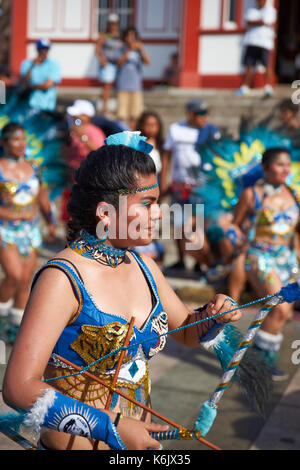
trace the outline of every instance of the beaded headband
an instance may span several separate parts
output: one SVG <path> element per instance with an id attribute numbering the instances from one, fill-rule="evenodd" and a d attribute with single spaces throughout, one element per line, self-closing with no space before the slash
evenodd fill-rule
<path id="1" fill-rule="evenodd" d="M 121 196 L 129 194 L 133 194 L 142 192 L 150 190 L 155 188 L 158 187 L 158 183 L 156 181 L 156 183 L 152 185 L 139 188 L 120 189 L 116 191 L 119 193 L 120 197 Z"/>
<path id="2" fill-rule="evenodd" d="M 139 131 L 134 132 L 128 131 L 122 131 L 124 132 L 117 133 L 110 136 L 105 140 L 105 145 L 123 145 L 134 149 L 148 154 L 152 151 L 153 147 L 152 145 L 146 142 L 146 137 L 139 135 L 142 133 Z M 158 183 L 149 186 L 138 188 L 126 188 L 115 190 L 118 194 L 122 196 L 125 195 L 138 193 L 150 190 L 158 187 Z"/>

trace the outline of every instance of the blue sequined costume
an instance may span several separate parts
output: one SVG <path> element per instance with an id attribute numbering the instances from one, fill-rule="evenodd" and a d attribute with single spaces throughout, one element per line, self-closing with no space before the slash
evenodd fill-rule
<path id="1" fill-rule="evenodd" d="M 250 247 L 247 251 L 246 265 L 248 270 L 254 267 L 258 270 L 258 275 L 261 282 L 273 282 L 272 273 L 276 272 L 284 285 L 296 279 L 299 269 L 295 250 L 292 244 L 296 226 L 299 219 L 299 208 L 297 200 L 297 195 L 293 193 L 296 200 L 294 204 L 287 209 L 283 211 L 276 210 L 264 205 L 264 196 L 260 202 L 257 190 L 253 188 L 255 200 L 254 218 L 253 225 L 249 234 L 251 241 Z M 283 241 L 288 244 L 281 244 L 262 242 L 257 242 L 256 237 L 262 237 L 264 236 L 270 237 L 271 239 Z"/>
<path id="2" fill-rule="evenodd" d="M 41 270 L 51 267 L 59 269 L 67 275 L 72 285 L 78 301 L 78 310 L 75 316 L 65 328 L 58 340 L 50 358 L 49 365 L 55 367 L 53 375 L 67 375 L 69 371 L 65 364 L 56 355 L 63 357 L 80 367 L 84 367 L 123 345 L 128 328 L 130 322 L 125 317 L 104 312 L 99 309 L 77 273 L 67 262 L 53 259 L 47 262 L 36 275 L 34 281 L 35 282 Z M 148 366 L 148 360 L 164 348 L 166 340 L 166 336 L 159 337 L 160 334 L 167 333 L 168 329 L 167 315 L 163 310 L 152 274 L 140 256 L 134 250 L 128 250 L 141 269 L 147 281 L 153 297 L 153 308 L 142 328 L 134 327 L 130 343 L 131 347 L 126 355 L 118 377 L 118 381 L 116 387 L 131 397 L 145 404 L 149 403 L 149 396 L 151 387 Z M 85 397 L 82 401 L 89 402 L 100 400 L 105 405 L 107 397 L 108 389 L 92 381 L 88 381 L 88 388 L 86 388 L 86 379 L 82 376 L 55 381 L 56 386 L 69 396 L 81 399 L 79 394 L 85 387 Z M 119 357 L 119 352 L 92 366 L 90 370 L 99 377 L 108 383 L 112 382 Z M 143 412 L 140 408 L 115 393 L 111 403 L 110 409 L 114 411 L 120 411 L 127 416 L 141 417 Z M 153 339 L 142 344 L 136 344 L 148 339 L 153 336 Z"/>
<path id="3" fill-rule="evenodd" d="M 36 202 L 39 193 L 40 183 L 37 169 L 33 166 L 33 175 L 23 182 L 18 182 L 5 178 L 0 169 L 0 205 L 6 207 L 22 216 L 22 213 L 30 211 Z M 20 220 L 16 221 L 4 220 L 0 220 L 0 236 L 2 248 L 8 245 L 15 245 L 18 249 L 19 253 L 24 256 L 28 256 L 32 250 L 38 250 L 42 244 L 42 235 L 39 217 L 35 217 L 31 220 Z"/>

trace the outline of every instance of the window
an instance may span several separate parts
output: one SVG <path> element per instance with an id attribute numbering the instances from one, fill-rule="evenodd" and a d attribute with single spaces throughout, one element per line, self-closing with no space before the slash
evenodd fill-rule
<path id="1" fill-rule="evenodd" d="M 225 0 L 224 3 L 223 24 L 224 28 L 227 29 L 235 29 L 237 26 L 237 2 L 240 0 Z"/>
<path id="2" fill-rule="evenodd" d="M 127 27 L 134 25 L 134 14 L 135 0 L 98 0 L 98 32 L 106 30 L 107 24 L 107 18 L 110 13 L 118 13 L 120 20 L 120 29 L 123 30 Z"/>

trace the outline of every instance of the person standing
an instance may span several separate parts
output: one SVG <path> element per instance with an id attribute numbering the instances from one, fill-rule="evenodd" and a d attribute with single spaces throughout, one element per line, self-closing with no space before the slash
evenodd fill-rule
<path id="1" fill-rule="evenodd" d="M 74 169 L 77 169 L 90 152 L 96 150 L 104 145 L 104 141 L 106 137 L 103 131 L 98 126 L 94 125 L 91 121 L 96 114 L 94 105 L 90 101 L 84 100 L 76 100 L 73 105 L 67 108 L 67 114 L 71 120 L 70 133 L 70 143 L 67 147 L 67 160 L 70 167 Z"/>
<path id="2" fill-rule="evenodd" d="M 70 126 L 65 145 L 64 150 L 67 165 L 69 169 L 66 185 L 62 195 L 62 221 L 67 222 L 69 218 L 67 207 L 71 192 L 71 187 L 73 184 L 75 170 L 79 167 L 81 163 L 87 156 L 90 152 L 96 150 L 104 145 L 104 141 L 106 137 L 103 131 L 96 125 L 92 123 L 92 119 L 95 118 L 95 108 L 93 104 L 86 100 L 76 100 L 73 105 L 67 108 L 67 113 Z"/>
<path id="3" fill-rule="evenodd" d="M 37 56 L 32 60 L 26 60 L 22 62 L 20 71 L 21 79 L 20 87 L 23 95 L 28 95 L 28 103 L 31 108 L 43 111 L 55 111 L 57 99 L 57 86 L 61 80 L 61 72 L 60 65 L 55 61 L 48 57 L 49 51 L 51 47 L 51 42 L 47 39 L 41 39 L 36 42 L 37 52 Z"/>
<path id="4" fill-rule="evenodd" d="M 102 84 L 102 102 L 103 100 L 102 114 L 106 115 L 108 111 L 108 103 L 117 74 L 117 68 L 116 61 L 118 57 L 120 49 L 122 48 L 122 41 L 120 37 L 120 31 L 119 18 L 116 13 L 111 13 L 108 17 L 107 29 L 106 32 L 101 32 L 97 41 L 96 48 L 96 54 L 100 64 L 99 79 Z"/>
<path id="5" fill-rule="evenodd" d="M 266 96 L 272 96 L 274 92 L 272 84 L 273 74 L 270 62 L 270 54 L 274 47 L 275 32 L 274 29 L 277 17 L 276 9 L 269 5 L 267 0 L 256 0 L 256 6 L 247 10 L 245 19 L 247 30 L 244 40 L 245 51 L 243 59 L 243 65 L 245 68 L 245 72 L 242 85 L 236 94 L 242 96 L 249 95 L 255 67 L 262 64 L 266 69 L 265 78 L 266 81 L 264 90 Z"/>
<path id="6" fill-rule="evenodd" d="M 26 143 L 26 131 L 19 123 L 9 123 L 2 129 L 1 142 L 4 153 L 0 160 L 0 262 L 4 273 L 4 277 L 0 284 L 0 317 L 5 318 L 9 340 L 13 340 L 22 318 L 25 306 L 29 296 L 30 286 L 37 263 L 38 252 L 42 244 L 42 234 L 39 213 L 40 209 L 48 226 L 49 242 L 55 241 L 56 224 L 52 213 L 47 191 L 42 183 L 38 169 L 34 164 L 25 159 Z"/>
<path id="7" fill-rule="evenodd" d="M 218 127 L 208 122 L 208 108 L 206 103 L 200 99 L 194 99 L 187 104 L 187 120 L 185 121 L 174 123 L 170 126 L 164 145 L 164 151 L 162 155 L 162 168 L 160 176 L 161 192 L 162 197 L 170 190 L 172 197 L 172 204 L 178 203 L 183 208 L 184 204 L 191 204 L 195 201 L 192 195 L 193 188 L 201 183 L 198 175 L 201 167 L 201 159 L 199 147 L 208 143 L 213 140 L 219 140 L 221 136 L 220 131 Z M 179 260 L 177 264 L 172 267 L 184 268 L 184 238 L 177 240 Z M 172 163 L 171 174 L 171 184 L 170 189 L 168 183 L 168 176 L 170 163 Z"/>
<path id="8" fill-rule="evenodd" d="M 159 175 L 161 171 L 162 164 L 161 163 L 161 154 L 163 143 L 163 126 L 161 118 L 156 112 L 152 111 L 145 111 L 140 117 L 137 123 L 137 130 L 141 132 L 141 134 L 147 137 L 147 142 L 153 146 L 153 148 L 150 155 L 154 161 L 156 168 L 157 174 Z"/>
<path id="9" fill-rule="evenodd" d="M 144 48 L 143 44 L 139 39 L 137 30 L 133 27 L 130 27 L 125 30 L 123 37 L 125 45 L 121 51 L 120 56 L 117 62 L 119 68 L 117 76 L 116 86 L 118 99 L 118 119 L 126 123 L 133 131 L 136 127 L 136 121 L 143 111 L 143 85 L 142 80 L 143 76 L 143 72 L 142 68 L 143 64 L 150 65 L 150 60 Z"/>

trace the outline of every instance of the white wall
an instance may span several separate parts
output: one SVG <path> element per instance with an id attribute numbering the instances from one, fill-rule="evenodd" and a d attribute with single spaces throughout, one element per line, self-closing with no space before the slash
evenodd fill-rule
<path id="1" fill-rule="evenodd" d="M 158 44 L 147 44 L 146 49 L 151 61 L 151 66 L 144 66 L 143 70 L 145 78 L 150 79 L 160 79 L 165 68 L 169 63 L 170 55 L 177 51 L 177 45 L 167 44 L 160 45 Z"/>
<path id="2" fill-rule="evenodd" d="M 199 73 L 209 75 L 214 74 L 218 75 L 235 74 L 239 74 L 241 71 L 241 59 L 243 35 L 237 34 L 217 34 L 202 36 L 200 40 L 199 56 Z"/>
<path id="3" fill-rule="evenodd" d="M 28 33 L 28 37 L 33 39 L 42 38 L 79 39 L 88 39 L 91 34 L 91 0 L 29 0 Z"/>
<path id="4" fill-rule="evenodd" d="M 221 0 L 202 0 L 201 13 L 201 27 L 205 29 L 215 29 L 220 27 L 221 9 Z"/>
<path id="5" fill-rule="evenodd" d="M 49 57 L 54 59 L 60 64 L 63 78 L 72 78 L 76 79 L 89 78 L 97 78 L 98 72 L 98 62 L 94 52 L 95 51 L 95 47 L 93 43 L 79 43 L 75 44 L 71 43 L 54 43 L 49 53 Z M 28 57 L 31 58 L 35 57 L 36 53 L 35 45 L 31 43 L 28 47 Z"/>
<path id="6" fill-rule="evenodd" d="M 88 40 L 94 37 L 93 26 L 95 22 L 95 12 L 92 12 L 92 6 L 98 3 L 91 0 L 29 0 L 28 31 L 27 35 L 28 39 L 50 38 L 54 41 L 49 56 L 60 63 L 63 77 L 76 79 L 89 78 L 98 78 L 98 61 L 95 55 L 95 44 L 91 42 L 72 42 L 72 40 Z M 183 0 L 137 0 L 137 9 L 136 13 L 137 21 L 136 26 L 140 33 L 142 39 L 155 40 L 153 44 L 149 43 L 145 46 L 151 60 L 151 66 L 144 66 L 144 78 L 149 79 L 159 79 L 164 69 L 169 62 L 170 55 L 177 50 L 177 43 L 157 43 L 158 39 L 169 40 L 177 39 L 182 20 Z M 31 43 L 27 49 L 27 57 L 32 58 L 36 56 L 35 44 Z M 60 39 L 71 42 L 59 42 Z"/>
<path id="7" fill-rule="evenodd" d="M 182 18 L 183 4 L 184 0 L 138 0 L 137 5 L 137 22 L 136 26 L 140 33 L 142 38 L 147 39 L 154 39 L 158 38 L 163 39 L 168 39 L 177 38 L 179 33 L 179 29 L 181 25 Z"/>
<path id="8" fill-rule="evenodd" d="M 63 77 L 75 79 L 90 78 L 98 78 L 98 61 L 95 55 L 95 45 L 92 43 L 60 43 L 54 42 L 48 56 L 60 63 Z M 169 62 L 170 55 L 177 50 L 177 46 L 170 44 L 159 45 L 157 44 L 147 44 L 146 49 L 151 61 L 151 66 L 144 66 L 144 78 L 156 80 L 161 78 L 163 70 Z M 30 44 L 27 49 L 27 58 L 33 58 L 36 56 L 36 51 L 35 44 Z"/>

